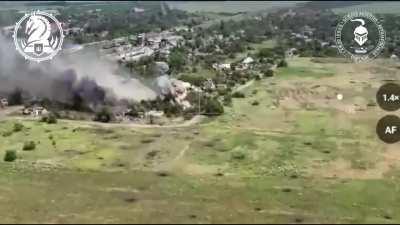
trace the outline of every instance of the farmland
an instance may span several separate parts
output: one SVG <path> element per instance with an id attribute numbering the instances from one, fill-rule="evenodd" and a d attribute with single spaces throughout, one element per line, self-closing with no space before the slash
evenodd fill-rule
<path id="1" fill-rule="evenodd" d="M 399 222 L 400 177 L 398 144 L 386 145 L 378 140 L 375 133 L 376 121 L 386 113 L 368 102 L 374 101 L 374 94 L 384 79 L 398 77 L 397 64 L 388 60 L 369 64 L 353 64 L 330 59 L 316 60 L 308 58 L 294 58 L 287 61 L 290 67 L 277 69 L 275 77 L 261 80 L 242 90 L 246 97 L 234 99 L 231 107 L 225 107 L 226 113 L 220 117 L 205 119 L 202 123 L 184 127 L 168 128 L 148 128 L 105 126 L 61 120 L 56 124 L 47 124 L 11 116 L 3 117 L 4 121 L 0 125 L 0 153 L 12 149 L 17 151 L 18 158 L 14 163 L 0 162 L 1 179 L 0 208 L 3 222 L 35 222 L 52 223 L 73 222 L 144 223 L 240 223 L 319 223 L 323 222 L 346 223 L 386 223 Z M 23 151 L 23 142 L 31 140 L 36 141 L 36 148 L 31 151 Z M 23 125 L 22 130 L 15 130 L 15 122 Z M 336 97 L 336 93 L 343 93 L 344 99 L 340 101 Z"/>

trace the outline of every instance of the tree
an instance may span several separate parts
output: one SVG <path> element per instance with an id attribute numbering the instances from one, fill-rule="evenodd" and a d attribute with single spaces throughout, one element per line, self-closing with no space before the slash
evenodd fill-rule
<path id="1" fill-rule="evenodd" d="M 96 112 L 94 120 L 95 121 L 106 123 L 110 122 L 112 119 L 112 114 L 110 110 L 106 107 L 103 107 L 100 111 Z"/>
<path id="2" fill-rule="evenodd" d="M 278 67 L 287 67 L 288 65 L 286 61 L 286 60 L 283 59 L 282 61 L 281 59 L 277 66 Z"/>
<path id="3" fill-rule="evenodd" d="M 205 110 L 205 112 L 207 115 L 214 116 L 220 115 L 224 113 L 224 109 L 222 105 L 218 100 L 214 98 L 209 98 L 211 99 L 207 99 L 204 106 Z"/>
<path id="4" fill-rule="evenodd" d="M 12 162 L 16 160 L 17 159 L 17 155 L 15 150 L 7 150 L 4 157 L 4 161 L 8 162 Z"/>
<path id="5" fill-rule="evenodd" d="M 265 77 L 270 77 L 274 76 L 274 71 L 271 69 L 267 69 L 263 71 Z"/>
<path id="6" fill-rule="evenodd" d="M 8 101 L 9 105 L 21 105 L 23 101 L 22 96 L 22 89 L 18 87 L 16 88 L 10 93 L 8 97 Z"/>
<path id="7" fill-rule="evenodd" d="M 185 64 L 185 58 L 184 54 L 181 51 L 175 50 L 173 51 L 172 51 L 169 57 L 169 58 L 168 62 L 170 67 L 172 71 L 181 71 L 183 67 Z"/>
<path id="8" fill-rule="evenodd" d="M 241 91 L 237 91 L 233 93 L 232 96 L 234 98 L 245 98 L 245 97 L 244 93 L 240 92 Z"/>
<path id="9" fill-rule="evenodd" d="M 36 145 L 34 141 L 28 141 L 24 143 L 23 148 L 24 151 L 31 151 L 35 149 L 36 147 Z"/>

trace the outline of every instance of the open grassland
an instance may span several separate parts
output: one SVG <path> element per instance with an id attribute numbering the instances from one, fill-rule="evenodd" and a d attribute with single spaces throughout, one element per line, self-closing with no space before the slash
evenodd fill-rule
<path id="1" fill-rule="evenodd" d="M 355 11 L 368 11 L 372 13 L 387 14 L 398 14 L 400 11 L 400 2 L 397 2 L 393 1 L 391 2 L 376 2 L 347 7 L 335 8 L 332 10 L 337 14 L 343 14 Z"/>
<path id="2" fill-rule="evenodd" d="M 285 7 L 291 7 L 302 1 L 281 2 L 265 1 L 243 1 L 245 2 L 237 1 L 217 1 L 213 2 L 191 1 L 186 2 L 168 2 L 170 7 L 191 12 L 225 12 L 229 13 L 244 12 L 250 12 L 267 10 Z"/>
<path id="3" fill-rule="evenodd" d="M 0 215 L 4 222 L 19 222 L 70 223 L 74 222 L 127 223 L 241 223 L 398 223 L 400 206 L 400 144 L 387 145 L 378 140 L 375 133 L 376 121 L 386 113 L 373 104 L 376 91 L 385 79 L 399 79 L 398 64 L 387 61 L 356 65 L 331 59 L 296 58 L 288 60 L 289 67 L 278 69 L 275 77 L 258 81 L 243 90 L 247 98 L 234 99 L 232 107 L 226 107 L 225 115 L 205 121 L 199 125 L 177 128 L 148 128 L 108 127 L 85 125 L 75 122 L 61 121 L 57 124 L 46 124 L 9 117 L 0 123 L 0 155 L 10 148 L 18 151 L 18 160 L 12 163 L 0 162 Z M 23 142 L 31 140 L 36 141 L 36 149 L 32 151 L 22 151 Z M 19 131 L 13 131 L 17 121 L 25 126 Z M 343 93 L 344 99 L 340 101 L 335 98 L 337 93 Z"/>

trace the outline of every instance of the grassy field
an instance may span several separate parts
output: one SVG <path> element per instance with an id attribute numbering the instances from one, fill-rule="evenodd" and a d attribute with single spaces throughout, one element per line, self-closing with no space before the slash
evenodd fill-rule
<path id="1" fill-rule="evenodd" d="M 267 10 L 279 8 L 284 7 L 291 7 L 302 1 L 281 2 L 265 1 L 242 1 L 244 2 L 236 1 L 221 1 L 209 2 L 193 1 L 188 2 L 168 2 L 169 6 L 174 8 L 183 10 L 191 12 L 226 12 L 230 13 L 243 12 L 250 12 Z"/>
<path id="2" fill-rule="evenodd" d="M 343 14 L 348 13 L 354 11 L 360 11 L 360 10 L 364 11 L 368 11 L 372 13 L 387 14 L 398 14 L 400 10 L 400 2 L 377 2 L 375 3 L 371 3 L 354 6 L 341 8 L 334 8 L 333 11 L 337 14 Z"/>
<path id="3" fill-rule="evenodd" d="M 55 223 L 91 222 L 108 223 L 326 223 L 400 223 L 400 184 L 399 144 L 385 145 L 377 139 L 375 132 L 376 121 L 385 114 L 377 106 L 358 111 L 348 111 L 357 101 L 361 107 L 364 99 L 371 99 L 384 78 L 381 73 L 399 75 L 395 65 L 388 63 L 381 69 L 382 63 L 364 65 L 325 60 L 318 63 L 307 58 L 288 59 L 289 67 L 278 69 L 275 77 L 258 81 L 244 90 L 246 98 L 233 100 L 233 106 L 225 108 L 226 113 L 222 116 L 206 120 L 199 125 L 179 128 L 105 128 L 98 126 L 85 126 L 75 122 L 61 121 L 57 124 L 47 124 L 26 120 L 18 121 L 25 127 L 20 131 L 13 131 L 18 119 L 10 118 L 0 124 L 0 156 L 8 149 L 17 150 L 19 159 L 13 163 L 0 162 L 0 214 L 3 222 L 17 223 L 32 222 Z M 31 140 L 36 141 L 36 149 L 32 151 L 22 151 L 23 142 Z M 344 93 L 343 102 L 331 97 L 337 92 Z"/>
<path id="4" fill-rule="evenodd" d="M 259 50 L 263 48 L 271 48 L 276 46 L 276 40 L 266 40 L 259 43 L 251 43 L 250 46 L 254 49 L 246 51 L 242 53 L 239 53 L 235 54 L 235 58 L 231 59 L 232 58 L 229 58 L 225 60 L 225 63 L 230 63 L 241 60 L 245 58 L 249 55 L 255 54 L 258 53 Z"/>

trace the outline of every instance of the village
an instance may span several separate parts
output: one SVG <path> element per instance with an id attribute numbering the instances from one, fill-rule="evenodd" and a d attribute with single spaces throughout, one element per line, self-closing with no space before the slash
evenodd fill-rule
<path id="1" fill-rule="evenodd" d="M 210 27 L 205 29 L 179 24 L 163 30 L 145 32 L 131 33 L 127 36 L 118 37 L 110 39 L 112 31 L 104 29 L 96 32 L 91 28 L 91 22 L 82 23 L 79 19 L 89 17 L 98 17 L 105 12 L 101 9 L 96 8 L 66 17 L 62 24 L 66 37 L 73 40 L 79 37 L 96 37 L 99 41 L 77 44 L 65 48 L 65 54 L 72 54 L 79 51 L 84 51 L 87 46 L 95 47 L 103 58 L 128 69 L 145 77 L 150 75 L 155 81 L 155 90 L 158 94 L 158 99 L 108 107 L 107 110 L 93 112 L 94 114 L 107 112 L 109 119 L 102 121 L 124 123 L 130 122 L 141 123 L 154 123 L 154 121 L 167 121 L 177 117 L 192 118 L 196 114 L 211 115 L 219 115 L 223 113 L 223 105 L 228 107 L 232 97 L 243 96 L 236 89 L 239 85 L 244 85 L 248 82 L 274 76 L 274 72 L 278 67 L 288 67 L 286 60 L 295 57 L 324 56 L 333 57 L 337 55 L 335 43 L 332 38 L 321 31 L 328 21 L 332 21 L 331 14 L 321 13 L 308 9 L 284 10 L 271 14 L 254 16 L 240 22 L 230 21 L 222 21 Z M 48 114 L 53 109 L 48 109 L 38 101 L 31 103 L 28 98 L 22 114 L 37 117 Z M 134 6 L 129 10 L 129 14 L 136 18 L 144 17 L 148 11 L 143 8 Z M 2 27 L 2 33 L 8 37 L 12 36 L 13 26 Z M 273 40 L 278 40 L 277 45 L 262 47 L 261 43 Z M 1 108 L 8 107 L 7 98 L 1 98 Z M 395 51 L 387 55 L 394 60 L 399 60 Z M 307 22 L 297 20 L 311 14 L 317 18 L 307 18 Z M 291 21 L 298 21 L 299 26 L 290 27 Z M 265 26 L 265 32 L 254 28 L 258 26 Z M 52 10 L 56 15 L 60 16 L 60 11 Z M 328 20 L 320 23 L 318 17 Z M 90 119 L 97 120 L 95 115 Z M 285 21 L 282 26 L 277 26 Z"/>

